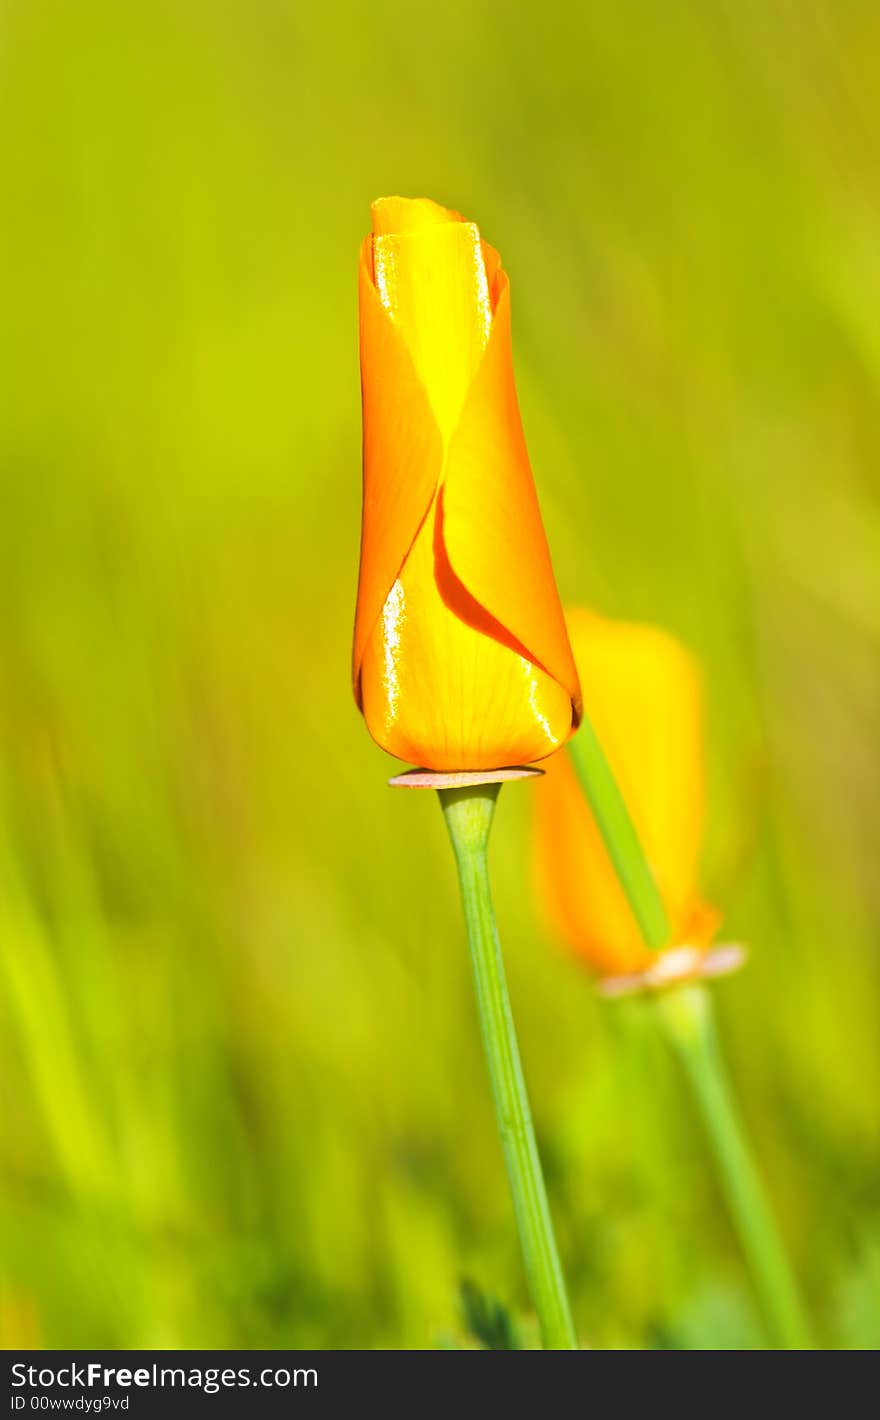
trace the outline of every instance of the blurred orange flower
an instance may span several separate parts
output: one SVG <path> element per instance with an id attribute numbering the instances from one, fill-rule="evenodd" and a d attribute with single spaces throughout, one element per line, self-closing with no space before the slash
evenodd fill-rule
<path id="1" fill-rule="evenodd" d="M 374 740 L 396 757 L 433 770 L 491 769 L 542 758 L 563 744 L 579 718 L 579 688 L 521 429 L 511 359 L 509 284 L 496 251 L 482 241 L 476 225 L 426 199 L 392 198 L 373 203 L 373 230 L 362 246 L 360 265 L 360 328 L 364 437 L 364 512 L 353 658 L 354 693 Z"/>
<path id="2" fill-rule="evenodd" d="M 697 873 L 702 834 L 704 790 L 702 684 L 695 658 L 670 634 L 650 626 L 607 620 L 585 609 L 569 612 L 568 627 L 584 689 L 584 707 L 609 760 L 663 897 L 671 927 L 669 946 L 707 949 L 720 923 L 720 915 L 697 896 Z M 658 954 L 645 946 L 569 757 L 560 753 L 546 763 L 546 775 L 535 787 L 536 849 L 540 895 L 553 925 L 571 949 L 603 977 L 638 973 L 657 964 Z"/>

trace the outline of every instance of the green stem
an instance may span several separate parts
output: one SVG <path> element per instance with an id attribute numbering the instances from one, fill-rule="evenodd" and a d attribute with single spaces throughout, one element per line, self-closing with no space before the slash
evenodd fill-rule
<path id="1" fill-rule="evenodd" d="M 675 988 L 657 999 L 657 1011 L 690 1079 L 709 1136 L 733 1219 L 768 1317 L 783 1349 L 808 1349 L 811 1343 L 797 1289 L 737 1111 L 725 1072 L 708 993 L 700 986 Z M 595 731 L 585 718 L 577 736 L 568 744 L 568 752 L 646 946 L 658 950 L 668 943 L 671 927 L 662 898 L 626 805 Z"/>
<path id="2" fill-rule="evenodd" d="M 554 1234 L 522 1070 L 491 899 L 488 866 L 488 841 L 499 785 L 439 790 L 441 805 L 454 850 L 469 941 L 483 1037 L 500 1135 L 509 1179 L 530 1293 L 539 1321 L 543 1344 L 546 1349 L 576 1349 L 577 1345 Z"/>
<path id="3" fill-rule="evenodd" d="M 725 1070 L 714 1020 L 710 995 L 703 986 L 693 985 L 675 989 L 656 997 L 656 1008 L 665 1032 L 679 1056 L 694 1092 L 714 1153 L 724 1194 L 766 1314 L 780 1349 L 811 1349 L 809 1330 L 796 1285 L 741 1122 Z"/>
<path id="4" fill-rule="evenodd" d="M 577 734 L 568 744 L 567 749 L 579 780 L 601 833 L 608 853 L 645 942 L 651 949 L 658 950 L 668 942 L 671 929 L 664 903 L 623 797 L 598 738 L 588 719 L 584 716 Z"/>

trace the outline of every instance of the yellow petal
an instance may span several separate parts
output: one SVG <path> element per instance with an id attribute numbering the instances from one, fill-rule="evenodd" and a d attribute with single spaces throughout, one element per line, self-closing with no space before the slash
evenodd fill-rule
<path id="1" fill-rule="evenodd" d="M 395 196 L 378 199 L 371 204 L 372 230 L 374 235 L 392 235 L 416 231 L 428 226 L 446 224 L 463 220 L 459 213 L 427 198 L 411 199 Z"/>
<path id="2" fill-rule="evenodd" d="M 474 223 L 449 222 L 421 224 L 406 231 L 373 237 L 374 280 L 381 302 L 400 329 L 445 441 L 453 435 L 465 398 L 489 337 L 492 321 L 490 290 L 479 232 Z"/>

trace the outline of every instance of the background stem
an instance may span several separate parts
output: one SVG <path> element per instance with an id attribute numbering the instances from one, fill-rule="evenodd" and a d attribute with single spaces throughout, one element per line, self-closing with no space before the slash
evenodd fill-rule
<path id="1" fill-rule="evenodd" d="M 763 1307 L 780 1349 L 810 1349 L 809 1330 L 796 1285 L 739 1116 L 726 1074 L 715 1027 L 711 998 L 703 986 L 679 987 L 655 998 L 655 1006 L 666 1035 L 681 1060 L 696 1097 L 714 1153 L 722 1187 Z"/>
<path id="2" fill-rule="evenodd" d="M 576 1349 L 577 1344 L 551 1220 L 514 1027 L 490 893 L 487 847 L 499 785 L 485 785 L 468 788 L 439 790 L 440 801 L 455 854 L 472 961 L 485 1052 L 531 1298 L 538 1317 L 545 1349 Z"/>
<path id="3" fill-rule="evenodd" d="M 667 944 L 670 934 L 670 924 L 663 901 L 626 804 L 597 735 L 585 715 L 577 734 L 568 742 L 567 751 L 601 833 L 608 853 L 647 947 L 657 950 Z"/>

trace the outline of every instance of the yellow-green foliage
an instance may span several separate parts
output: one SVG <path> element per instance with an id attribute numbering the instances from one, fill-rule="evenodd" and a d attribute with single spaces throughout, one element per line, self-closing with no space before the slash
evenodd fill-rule
<path id="1" fill-rule="evenodd" d="M 670 626 L 704 657 L 712 718 L 712 809 L 705 879 L 752 964 L 716 992 L 732 1067 L 784 1231 L 825 1345 L 876 1343 L 880 1282 L 878 968 L 880 646 L 880 206 L 878 200 L 880 10 L 872 0 L 498 4 L 264 0 L 11 0 L 0 19 L 0 1316 L 7 1346 L 428 1346 L 457 1333 L 459 1278 L 470 1277 L 522 1312 L 526 1301 L 480 1048 L 450 852 L 434 796 L 386 790 L 391 763 L 368 740 L 347 685 L 360 516 L 356 256 L 374 195 L 427 193 L 477 219 L 512 274 L 518 385 L 562 595 Z M 640 1009 L 595 1004 L 588 982 L 551 947 L 528 897 L 527 785 L 503 791 L 493 847 L 499 912 L 528 1078 L 580 1334 L 597 1347 L 761 1345 L 765 1333 L 679 1077 Z"/>

